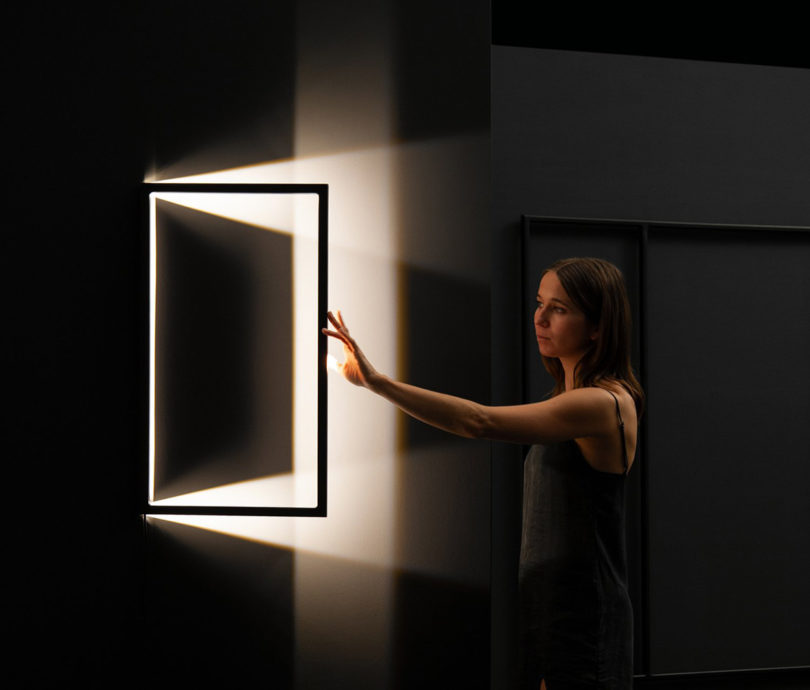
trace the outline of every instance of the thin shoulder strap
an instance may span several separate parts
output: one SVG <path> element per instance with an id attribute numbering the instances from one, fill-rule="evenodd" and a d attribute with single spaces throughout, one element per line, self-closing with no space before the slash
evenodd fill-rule
<path id="1" fill-rule="evenodd" d="M 620 433 L 623 457 L 624 468 L 625 468 L 624 474 L 627 475 L 629 471 L 629 467 L 627 453 L 624 424 L 621 414 L 619 402 L 616 396 L 613 392 L 608 390 L 607 392 L 613 397 L 615 403 Z"/>

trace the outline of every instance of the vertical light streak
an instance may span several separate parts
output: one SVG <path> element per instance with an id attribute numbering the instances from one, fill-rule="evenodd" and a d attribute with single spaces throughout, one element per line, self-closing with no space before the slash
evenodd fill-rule
<path id="1" fill-rule="evenodd" d="M 155 193 L 149 194 L 150 244 L 150 262 L 149 275 L 150 293 L 149 376 L 149 439 L 148 500 L 151 504 L 154 500 L 155 454 L 156 423 L 155 416 L 155 384 L 156 372 L 155 368 L 156 318 L 156 264 L 157 258 L 156 235 L 156 210 Z"/>
<path id="2" fill-rule="evenodd" d="M 292 236 L 293 314 L 292 333 L 273 333 L 275 324 L 259 321 L 266 337 L 291 337 L 293 341 L 293 411 L 292 474 L 270 477 L 207 489 L 182 496 L 163 499 L 156 503 L 182 505 L 215 505 L 293 507 L 315 507 L 317 503 L 317 470 L 318 444 L 315 415 L 318 405 L 318 280 L 318 196 L 314 194 L 278 194 L 206 193 L 202 184 L 200 192 L 155 192 L 150 195 L 150 319 L 149 502 L 155 504 L 156 437 L 157 431 L 156 372 L 157 324 L 157 199 L 257 227 L 257 231 L 281 232 Z M 259 377 L 272 363 L 262 361 L 260 352 L 257 373 Z"/>

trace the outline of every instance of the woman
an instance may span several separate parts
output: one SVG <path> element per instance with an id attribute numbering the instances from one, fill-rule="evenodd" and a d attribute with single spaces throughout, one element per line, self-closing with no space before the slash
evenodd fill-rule
<path id="1" fill-rule="evenodd" d="M 627 589 L 624 531 L 624 487 L 635 453 L 638 421 L 644 396 L 630 366 L 630 311 L 621 272 L 611 263 L 590 257 L 559 260 L 543 273 L 538 290 L 534 324 L 539 353 L 556 383 L 551 399 L 539 403 L 493 407 L 411 386 L 376 372 L 351 336 L 340 313 L 327 315 L 335 330 L 323 329 L 324 333 L 343 342 L 346 360 L 338 367 L 347 380 L 381 395 L 415 418 L 457 435 L 533 445 L 524 464 L 523 522 L 520 567 L 522 677 L 526 688 L 556 690 L 563 688 L 629 689 L 632 683 L 632 611 Z"/>

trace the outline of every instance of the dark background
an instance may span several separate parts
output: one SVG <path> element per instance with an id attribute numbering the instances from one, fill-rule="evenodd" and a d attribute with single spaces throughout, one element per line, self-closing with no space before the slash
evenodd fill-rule
<path id="1" fill-rule="evenodd" d="M 225 670 L 237 668 L 246 687 L 273 678 L 279 687 L 294 687 L 292 562 L 284 551 L 168 527 L 145 540 L 136 481 L 146 448 L 146 232 L 139 187 L 150 170 L 176 175 L 287 157 L 293 152 L 296 8 L 307 3 L 242 1 L 231 3 L 86 3 L 16 6 L 7 11 L 6 204 L 2 250 L 6 295 L 7 396 L 14 411 L 7 421 L 7 517 L 12 683 L 15 687 L 48 687 L 69 680 L 91 687 L 115 687 L 125 682 L 154 686 L 207 687 L 233 679 Z M 583 82 L 581 50 L 807 67 L 792 17 L 769 21 L 737 14 L 723 28 L 700 17 L 641 18 L 641 28 L 629 30 L 629 17 L 611 17 L 610 31 L 596 16 L 589 31 L 573 13 L 528 19 L 507 2 L 492 7 L 493 70 L 492 277 L 472 290 L 477 301 L 492 304 L 492 400 L 499 401 L 519 378 L 506 362 L 520 348 L 508 340 L 519 331 L 509 310 L 498 310 L 517 293 L 510 274 L 521 213 L 672 220 L 672 204 L 598 204 L 600 181 L 568 181 L 551 167 L 535 173 L 514 164 L 514 152 L 528 146 L 518 129 L 527 110 L 501 97 L 513 76 L 516 93 L 526 81 L 553 82 L 506 46 L 562 50 L 550 56 L 561 81 Z M 397 135 L 404 140 L 489 129 L 490 21 L 487 3 L 391 3 L 398 68 Z M 493 550 L 491 592 L 398 573 L 390 680 L 391 687 L 490 687 L 509 676 L 500 636 L 509 596 L 499 548 Z M 769 189 L 797 190 L 751 207 L 750 194 L 762 188 L 765 174 L 706 195 L 692 210 L 692 221 L 808 224 L 805 158 L 806 91 L 795 106 L 775 102 L 792 124 L 778 131 L 778 150 L 788 152 L 784 168 L 767 168 Z M 444 296 L 443 309 L 470 308 L 450 270 L 446 276 L 407 270 L 402 283 L 409 310 L 430 324 L 442 320 L 429 311 L 437 290 Z M 515 492 L 514 461 L 492 474 L 493 536 L 510 530 L 498 512 Z M 744 74 L 737 89 L 774 82 L 779 93 L 804 80 L 789 72 Z M 697 171 L 734 168 L 722 147 L 698 159 Z M 596 133 L 568 150 L 561 142 L 557 151 L 578 161 L 605 140 Z M 326 664 L 319 687 L 355 687 L 362 673 L 335 675 Z M 359 24 L 374 8 L 360 1 L 341 4 L 344 20 Z M 629 101 L 585 87 L 584 100 L 608 106 Z M 409 366 L 439 386 L 444 382 L 421 356 Z M 426 241 L 416 227 L 402 247 L 403 257 Z M 533 196 L 526 197 L 514 176 L 529 182 Z M 795 687 L 780 676 L 767 687 Z M 543 187 L 550 174 L 562 187 Z M 472 359 L 488 358 L 488 345 Z M 345 574 L 334 565 L 335 581 Z"/>
<path id="2" fill-rule="evenodd" d="M 810 347 L 810 322 L 796 318 L 810 299 L 810 231 L 618 222 L 564 221 L 527 217 L 524 226 L 524 312 L 530 312 L 538 276 L 549 261 L 573 255 L 605 257 L 620 267 L 625 276 L 635 326 L 634 367 L 645 383 L 646 401 L 634 471 L 627 482 L 629 586 L 635 614 L 635 666 L 637 675 L 683 674 L 747 668 L 785 668 L 804 664 L 809 612 L 803 583 L 810 543 L 807 532 L 794 526 L 810 519 L 805 495 L 808 430 L 799 420 L 810 416 L 810 400 L 805 385 L 810 373 L 801 353 Z M 526 319 L 523 338 L 527 402 L 542 399 L 554 383 L 537 360 L 534 329 Z M 742 371 L 755 372 L 767 361 L 767 373 L 740 376 Z"/>
<path id="3" fill-rule="evenodd" d="M 764 17 L 758 25 L 741 13 L 711 21 L 699 13 L 681 12 L 603 16 L 586 13 L 579 22 L 550 9 L 545 21 L 531 21 L 527 13 L 518 27 L 504 17 L 504 43 L 499 43 L 499 7 L 493 13 L 492 81 L 493 201 L 493 401 L 508 404 L 527 388 L 519 359 L 520 334 L 529 315 L 516 310 L 514 296 L 520 290 L 521 216 L 578 220 L 603 240 L 589 243 L 593 252 L 612 242 L 609 220 L 621 220 L 634 227 L 645 221 L 672 222 L 676 238 L 692 224 L 809 226 L 810 204 L 805 192 L 810 141 L 805 114 L 810 111 L 810 79 L 805 55 L 788 18 Z M 769 461 L 777 464 L 792 457 L 793 470 L 757 475 L 760 463 L 771 454 L 759 444 L 805 403 L 806 374 L 796 362 L 797 389 L 789 396 L 773 395 L 775 380 L 793 380 L 794 363 L 773 380 L 757 372 L 749 348 L 694 367 L 704 344 L 724 345 L 717 326 L 739 336 L 746 323 L 757 334 L 751 342 L 779 359 L 796 320 L 806 324 L 807 279 L 795 274 L 789 289 L 778 278 L 793 247 L 772 236 L 773 254 L 756 242 L 730 237 L 687 248 L 688 232 L 681 240 L 658 246 L 655 278 L 671 292 L 672 300 L 658 317 L 655 346 L 640 356 L 676 358 L 642 374 L 652 402 L 647 422 L 660 434 L 638 468 L 642 502 L 634 520 L 643 520 L 643 501 L 647 501 L 647 517 L 628 546 L 642 548 L 633 603 L 645 618 L 636 672 L 659 674 L 693 672 L 696 676 L 637 678 L 638 686 L 672 683 L 681 687 L 806 687 L 806 671 L 700 676 L 700 671 L 808 664 L 794 645 L 806 639 L 807 598 L 792 586 L 801 580 L 807 541 L 805 502 L 790 484 L 803 481 L 808 456 L 805 443 L 782 445 Z M 520 477 L 520 450 L 493 445 L 493 665 L 506 675 L 514 665 L 513 593 L 506 585 L 515 578 Z M 774 410 L 755 439 L 734 438 L 745 445 L 746 453 L 717 448 L 717 438 L 730 441 L 729 425 L 746 435 L 753 427 L 750 416 L 763 409 Z M 679 355 L 675 316 L 687 332 L 715 333 L 686 358 Z M 780 303 L 791 294 L 788 308 L 755 327 L 764 293 Z M 549 255 L 585 251 L 573 232 L 566 238 L 552 234 Z M 673 404 L 695 408 L 694 435 L 682 433 L 677 424 L 693 422 L 687 411 L 671 418 L 661 412 Z M 701 392 L 694 401 L 668 395 L 696 375 Z M 709 428 L 719 434 L 712 442 L 685 449 L 686 440 L 704 438 Z M 769 581 L 791 582 L 786 601 Z M 730 295 L 757 292 L 740 307 Z M 713 282 L 706 261 L 718 268 Z M 696 296 L 698 285 L 713 285 Z M 681 304 L 678 281 L 685 281 Z M 762 324 L 785 324 L 774 331 Z M 758 258 L 762 270 L 750 270 Z M 781 616 L 782 624 L 764 623 Z"/>
<path id="4" fill-rule="evenodd" d="M 590 7 L 582 12 L 560 3 L 552 4 L 527 3 L 516 0 L 496 0 L 491 3 L 492 17 L 492 42 L 497 45 L 660 57 L 744 64 L 801 67 L 810 67 L 810 56 L 801 39 L 802 29 L 797 23 L 798 15 L 792 13 L 763 12 L 741 8 L 711 13 L 702 8 L 688 8 L 671 3 L 653 8 Z"/>

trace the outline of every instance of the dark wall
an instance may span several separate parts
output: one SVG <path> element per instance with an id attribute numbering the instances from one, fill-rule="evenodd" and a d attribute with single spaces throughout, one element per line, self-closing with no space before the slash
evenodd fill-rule
<path id="1" fill-rule="evenodd" d="M 494 162 L 505 172 L 494 177 L 496 223 L 516 222 L 507 212 L 516 206 L 538 215 L 782 225 L 807 224 L 809 202 L 803 184 L 808 163 L 810 134 L 805 126 L 809 75 L 805 69 L 494 47 L 493 52 L 493 121 L 503 123 L 501 133 L 494 133 Z"/>
<path id="2" fill-rule="evenodd" d="M 583 23 L 580 8 L 562 4 L 539 6 L 517 0 L 494 0 L 492 4 L 492 38 L 495 45 L 613 54 L 650 56 L 745 64 L 804 67 L 810 66 L 810 59 L 803 45 L 803 29 L 797 15 L 741 9 L 733 15 L 710 15 L 697 8 L 681 8 L 664 16 L 639 16 L 631 7 L 624 10 L 613 7 L 592 7 L 588 9 L 588 21 Z M 665 21 L 666 31 L 661 30 Z"/>
<path id="3" fill-rule="evenodd" d="M 141 581 L 139 543 L 141 525 L 135 500 L 136 463 L 144 448 L 142 299 L 139 289 L 143 264 L 137 193 L 147 158 L 139 80 L 138 36 L 144 19 L 125 5 L 81 5 L 16 8 L 9 37 L 13 53 L 10 108 L 11 203 L 4 227 L 2 251 L 10 284 L 11 320 L 8 326 L 14 407 L 7 461 L 13 472 L 14 555 L 11 559 L 16 585 L 12 606 L 14 638 L 22 647 L 15 667 L 29 687 L 47 687 L 67 678 L 86 678 L 91 687 L 104 677 L 114 684 L 128 668 L 137 644 Z"/>
<path id="4" fill-rule="evenodd" d="M 8 457 L 15 474 L 14 505 L 23 524 L 15 533 L 15 637 L 26 654 L 17 668 L 30 687 L 45 687 L 70 679 L 110 686 L 143 672 L 143 574 L 142 531 L 136 483 L 146 451 L 146 234 L 138 188 L 148 173 L 194 153 L 193 145 L 228 130 L 229 136 L 216 161 L 193 159 L 191 169 L 254 160 L 245 156 L 289 155 L 291 149 L 292 3 L 235 3 L 224 13 L 213 3 L 175 3 L 171 12 L 165 3 L 83 3 L 14 9 L 10 39 L 13 52 L 10 163 L 13 178 L 10 211 L 3 236 L 3 254 L 14 293 L 9 338 L 14 381 L 15 414 Z M 266 122 L 255 121 L 268 110 L 268 71 L 277 90 L 269 99 L 283 107 Z M 236 46 L 249 42 L 251 51 L 237 51 Z"/>
<path id="5" fill-rule="evenodd" d="M 139 196 L 145 176 L 160 179 L 306 155 L 414 143 L 405 155 L 391 157 L 392 192 L 403 203 L 389 265 L 398 288 L 397 303 L 429 323 L 459 305 L 485 313 L 488 301 L 486 192 L 488 188 L 488 5 L 385 3 L 245 2 L 96 3 L 13 10 L 9 147 L 13 180 L 2 252 L 9 285 L 11 397 L 15 408 L 8 449 L 15 522 L 12 532 L 13 631 L 20 648 L 20 686 L 46 687 L 78 678 L 85 687 L 120 685 L 122 679 L 156 685 L 226 680 L 225 669 L 237 667 L 245 683 L 273 676 L 283 688 L 318 677 L 319 687 L 360 687 L 367 676 L 393 687 L 424 686 L 430 680 L 484 687 L 488 684 L 488 448 L 455 447 L 448 452 L 403 440 L 397 487 L 395 570 L 245 543 L 180 527 L 142 524 L 137 480 L 146 457 L 147 399 L 146 225 Z M 345 95 L 364 91 L 358 75 L 381 66 L 363 41 L 372 37 L 387 59 L 393 88 L 356 102 Z M 385 604 L 379 627 L 388 652 L 370 661 L 369 629 L 356 611 L 367 611 L 370 597 Z M 402 357 L 437 387 L 448 381 L 426 364 L 427 353 L 415 349 Z M 318 592 L 343 593 L 353 586 L 352 606 L 339 607 L 318 598 Z M 488 343 L 483 339 L 460 358 L 488 363 Z M 304 127 L 323 136 L 303 137 L 296 115 L 302 105 L 313 117 Z M 296 617 L 301 609 L 330 612 L 314 624 Z M 462 389 L 486 397 L 486 364 L 479 384 Z M 443 337 L 456 337 L 463 323 L 445 321 Z M 311 91 L 295 92 L 303 64 Z M 461 22 L 467 29 L 448 42 L 444 34 Z M 305 579 L 305 599 L 295 597 L 295 578 Z M 452 233 L 441 230 L 450 218 L 462 219 Z M 417 445 L 431 459 L 411 463 Z M 458 472 L 472 452 L 474 471 Z M 442 176 L 451 182 L 449 196 L 437 185 Z M 424 575 L 438 560 L 442 576 Z M 460 148 L 442 143 L 466 136 Z M 430 214 L 434 224 L 415 226 Z M 341 654 L 326 648 L 337 640 Z M 427 209 L 411 202 L 430 199 Z M 441 356 L 459 356 L 446 346 Z M 471 651 L 474 664 L 460 662 Z"/>
<path id="6" fill-rule="evenodd" d="M 650 230 L 647 257 L 647 384 L 650 402 L 646 427 L 648 464 L 649 668 L 657 673 L 757 668 L 785 668 L 809 665 L 806 641 L 810 632 L 810 600 L 803 582 L 810 563 L 810 511 L 803 488 L 810 480 L 810 430 L 804 420 L 810 417 L 810 399 L 806 387 L 810 370 L 805 354 L 810 348 L 810 322 L 795 317 L 810 303 L 810 231 L 742 230 L 679 227 Z"/>
<path id="7" fill-rule="evenodd" d="M 806 70 L 495 46 L 492 53 L 493 173 L 493 267 L 502 278 L 493 287 L 493 395 L 504 403 L 520 396 L 521 374 L 518 363 L 507 355 L 516 349 L 521 317 L 513 307 L 521 289 L 509 268 L 520 264 L 520 215 L 551 217 L 807 226 L 810 220 L 810 203 L 801 188 L 810 164 L 808 131 L 803 123 L 808 107 L 810 76 Z M 501 545 L 494 564 L 515 550 L 519 516 L 513 508 L 520 484 L 520 458 L 507 448 L 496 448 L 496 455 L 505 462 L 493 464 L 493 544 Z M 514 606 L 508 586 L 512 576 L 506 565 L 493 570 L 493 598 L 502 601 L 506 610 Z M 722 668 L 727 656 L 700 660 L 700 670 Z M 496 651 L 492 662 L 508 668 L 509 648 Z M 688 501 L 688 484 L 677 488 Z M 735 586 L 743 588 L 748 580 L 741 577 Z"/>

